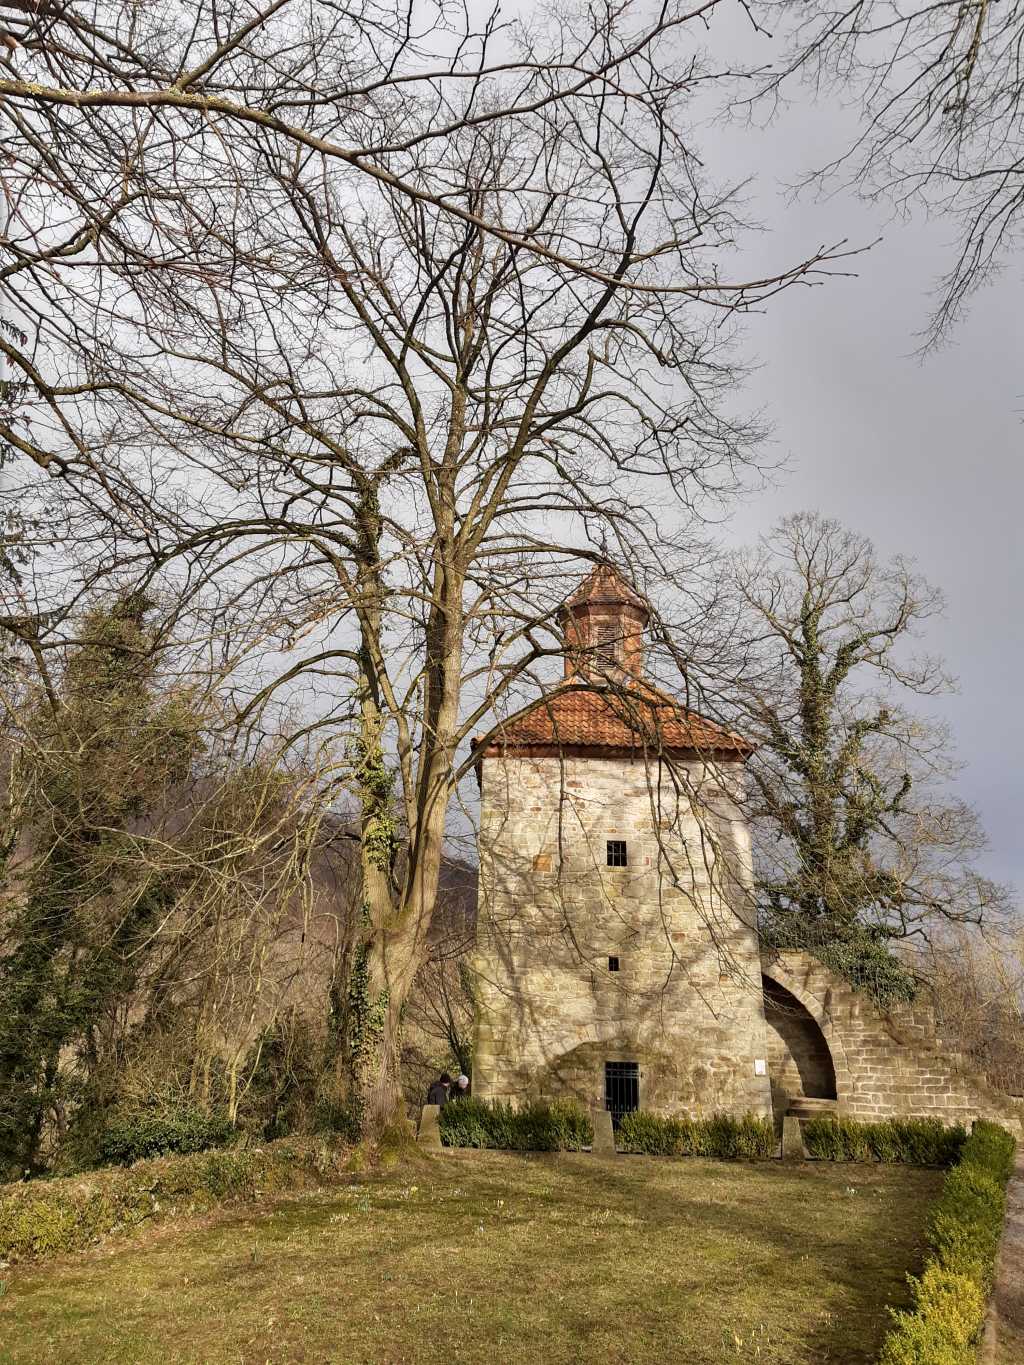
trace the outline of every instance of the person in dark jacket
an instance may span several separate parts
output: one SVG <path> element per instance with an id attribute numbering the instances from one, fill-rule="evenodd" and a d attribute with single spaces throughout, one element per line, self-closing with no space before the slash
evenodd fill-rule
<path id="1" fill-rule="evenodd" d="M 456 1079 L 455 1087 L 451 1093 L 451 1099 L 458 1100 L 468 1098 L 470 1093 L 470 1081 L 468 1076 L 464 1074 L 460 1074 Z"/>
<path id="2" fill-rule="evenodd" d="M 451 1076 L 447 1073 L 443 1073 L 430 1087 L 428 1091 L 427 1104 L 442 1106 L 448 1102 L 451 1083 Z"/>

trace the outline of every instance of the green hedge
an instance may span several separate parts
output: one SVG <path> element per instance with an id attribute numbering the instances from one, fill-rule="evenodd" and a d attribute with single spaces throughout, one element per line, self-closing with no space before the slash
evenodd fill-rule
<path id="1" fill-rule="evenodd" d="M 884 1342 L 879 1365 L 975 1365 L 1005 1214 L 1006 1202 L 1005 1186 L 1013 1166 L 1015 1142 L 1011 1135 L 995 1124 L 978 1121 L 963 1146 L 959 1162 L 946 1175 L 943 1188 L 930 1216 L 927 1236 L 929 1252 L 921 1280 L 911 1279 L 915 1299 L 911 1311 L 894 1313 L 895 1324 Z"/>
<path id="2" fill-rule="evenodd" d="M 617 1135 L 617 1146 L 622 1151 L 652 1155 L 697 1156 L 721 1159 L 751 1158 L 761 1159 L 774 1157 L 778 1143 L 771 1120 L 747 1116 L 741 1119 L 720 1115 L 705 1119 L 671 1118 L 643 1111 L 637 1111 L 623 1116 Z"/>
<path id="3" fill-rule="evenodd" d="M 287 1139 L 258 1148 L 237 1148 L 194 1155 L 166 1157 L 139 1163 L 129 1168 L 112 1167 L 80 1176 L 38 1180 L 0 1187 L 0 1262 L 39 1258 L 83 1248 L 107 1233 L 129 1229 L 147 1221 L 162 1218 L 175 1209 L 202 1210 L 223 1201 L 256 1199 L 264 1194 L 320 1184 L 338 1161 L 339 1152 L 326 1146 Z"/>
<path id="4" fill-rule="evenodd" d="M 99 1141 L 98 1156 L 100 1164 L 129 1165 L 140 1160 L 168 1154 L 190 1154 L 225 1145 L 237 1132 L 226 1117 L 212 1116 L 194 1108 L 184 1108 L 170 1112 L 148 1111 L 119 1115 L 108 1123 Z"/>
<path id="5" fill-rule="evenodd" d="M 450 1102 L 441 1108 L 439 1119 L 441 1139 L 444 1146 L 487 1148 L 527 1151 L 581 1150 L 593 1143 L 593 1126 L 590 1117 L 582 1107 L 570 1101 L 531 1101 L 519 1106 L 501 1102 L 488 1102 L 469 1098 Z"/>
<path id="6" fill-rule="evenodd" d="M 938 1118 L 891 1119 L 877 1122 L 865 1122 L 833 1117 L 820 1117 L 806 1120 L 802 1126 L 803 1141 L 809 1156 L 820 1159 L 838 1161 L 873 1161 L 942 1167 L 951 1166 L 959 1157 L 968 1136 L 962 1125 L 945 1126 Z"/>

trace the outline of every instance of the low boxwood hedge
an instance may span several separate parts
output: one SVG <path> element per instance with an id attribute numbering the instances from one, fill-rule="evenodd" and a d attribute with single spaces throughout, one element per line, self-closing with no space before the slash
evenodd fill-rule
<path id="1" fill-rule="evenodd" d="M 942 1167 L 951 1166 L 959 1157 L 968 1136 L 962 1125 L 945 1126 L 939 1118 L 897 1118 L 874 1122 L 863 1122 L 850 1119 L 824 1116 L 807 1120 L 802 1125 L 803 1140 L 809 1156 L 820 1159 L 838 1161 L 873 1161 Z"/>
<path id="2" fill-rule="evenodd" d="M 446 1146 L 532 1151 L 580 1150 L 593 1142 L 593 1126 L 589 1114 L 579 1105 L 571 1101 L 529 1101 L 519 1105 L 468 1098 L 449 1102 L 440 1109 L 439 1122 L 442 1144 Z"/>
<path id="3" fill-rule="evenodd" d="M 996 1124 L 978 1121 L 963 1145 L 959 1161 L 949 1171 L 928 1222 L 928 1254 L 921 1279 L 911 1279 L 914 1297 L 912 1310 L 894 1312 L 894 1325 L 884 1343 L 879 1365 L 975 1365 L 1006 1210 L 1006 1184 L 1012 1169 L 1016 1144 L 1012 1136 Z"/>
<path id="4" fill-rule="evenodd" d="M 43 1179 L 0 1187 L 0 1263 L 40 1257 L 82 1249 L 107 1233 L 129 1229 L 177 1210 L 204 1210 L 223 1201 L 250 1200 L 266 1194 L 321 1184 L 333 1169 L 340 1167 L 341 1151 L 324 1144 L 285 1139 L 259 1148 L 242 1147 L 139 1162 L 130 1168 L 112 1167 L 79 1176 Z"/>
<path id="5" fill-rule="evenodd" d="M 623 1115 L 618 1131 L 616 1145 L 623 1152 L 675 1156 L 698 1156 L 717 1159 L 765 1159 L 774 1157 L 778 1143 L 771 1120 L 748 1115 L 738 1119 L 723 1114 L 704 1119 L 673 1118 L 643 1111 Z"/>

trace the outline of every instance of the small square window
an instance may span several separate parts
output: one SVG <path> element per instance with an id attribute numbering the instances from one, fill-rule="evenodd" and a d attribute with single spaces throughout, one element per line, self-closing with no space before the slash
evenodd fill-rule
<path id="1" fill-rule="evenodd" d="M 628 863 L 626 842 L 621 840 L 607 840 L 607 867 L 626 867 Z"/>
<path id="2" fill-rule="evenodd" d="M 608 968 L 609 972 L 619 972 L 619 960 L 618 956 L 608 956 Z"/>

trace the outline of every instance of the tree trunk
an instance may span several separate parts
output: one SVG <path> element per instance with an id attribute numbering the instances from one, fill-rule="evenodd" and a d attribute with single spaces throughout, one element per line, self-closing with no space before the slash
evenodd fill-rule
<path id="1" fill-rule="evenodd" d="M 410 934 L 385 932 L 368 935 L 357 947 L 348 987 L 344 1042 L 349 1109 L 362 1134 L 372 1138 L 401 1122 L 405 1116 L 401 1076 L 402 1017 L 417 965 Z"/>
<path id="2" fill-rule="evenodd" d="M 437 901 L 445 821 L 450 798 L 461 673 L 463 572 L 455 566 L 450 544 L 454 510 L 453 473 L 448 474 L 440 502 L 439 540 L 446 550 L 438 552 L 428 624 L 422 720 L 415 776 L 406 772 L 403 789 L 405 827 L 400 831 L 395 817 L 394 776 L 385 759 L 383 740 L 388 708 L 382 697 L 382 607 L 386 594 L 379 552 L 381 521 L 376 488 L 363 488 L 360 501 L 359 610 L 362 646 L 360 653 L 360 754 L 356 775 L 360 804 L 360 847 L 364 921 L 349 975 L 342 1040 L 346 1101 L 355 1124 L 365 1136 L 375 1136 L 405 1119 L 401 1077 L 402 1018 L 415 976 L 425 957 L 428 933 Z M 462 434 L 462 426 L 449 443 L 453 456 Z M 400 838 L 405 842 L 405 858 L 397 858 Z"/>
<path id="3" fill-rule="evenodd" d="M 382 758 L 378 747 L 375 758 L 364 758 L 362 789 L 363 812 L 361 842 L 364 904 L 362 931 L 354 953 L 347 987 L 341 1043 L 344 1061 L 346 1098 L 352 1118 L 364 1136 L 375 1136 L 404 1119 L 404 1103 L 401 1081 L 402 1023 L 405 1006 L 427 951 L 427 937 L 437 899 L 447 801 L 445 793 L 426 803 L 408 847 L 403 876 L 397 886 L 394 874 L 394 841 L 390 793 L 380 778 Z M 448 762 L 446 753 L 434 758 L 434 767 Z M 442 787 L 450 769 L 445 768 L 443 780 L 435 782 Z M 372 725 L 363 734 L 373 733 Z"/>

